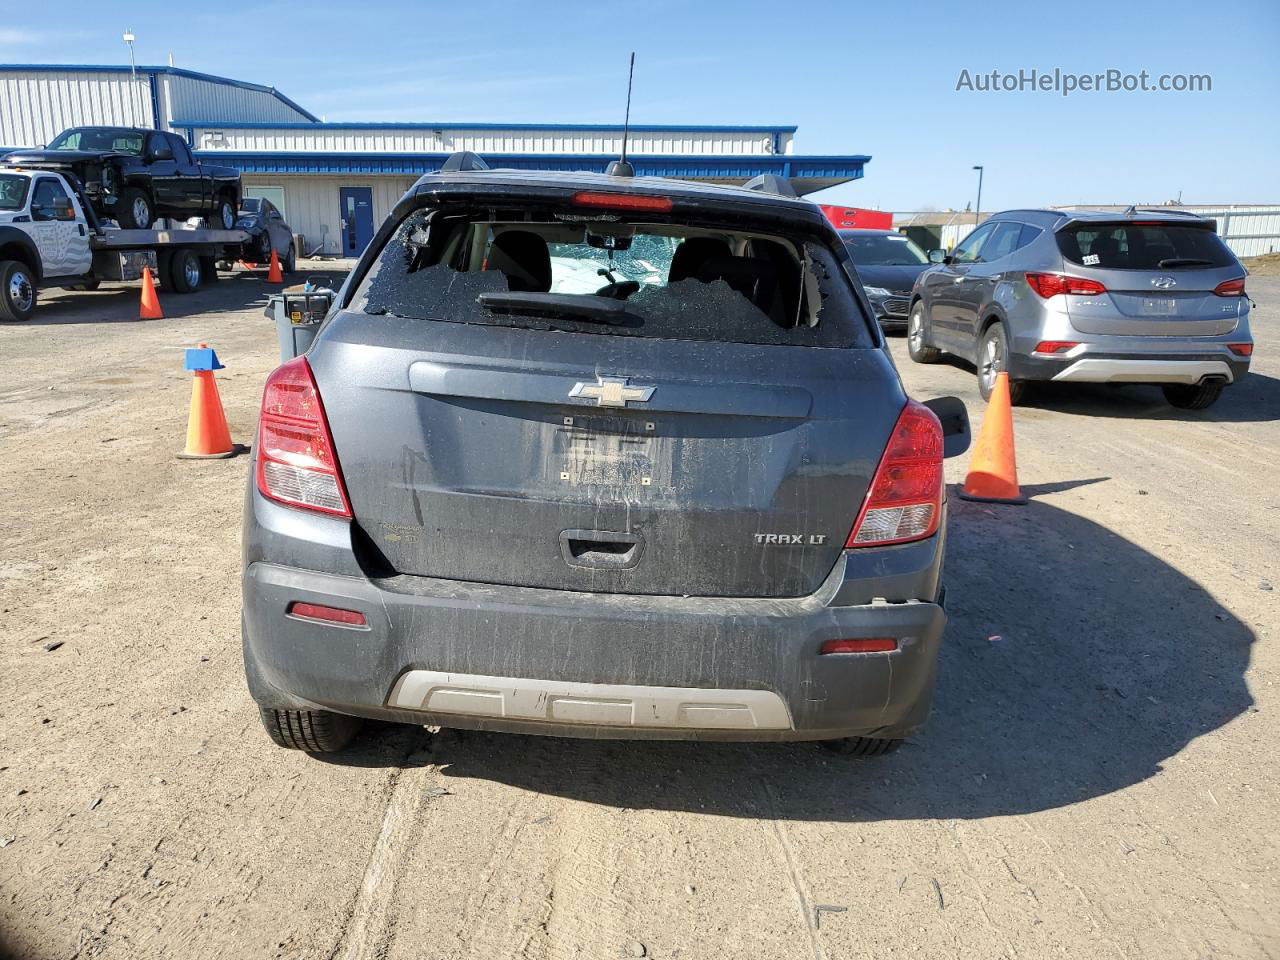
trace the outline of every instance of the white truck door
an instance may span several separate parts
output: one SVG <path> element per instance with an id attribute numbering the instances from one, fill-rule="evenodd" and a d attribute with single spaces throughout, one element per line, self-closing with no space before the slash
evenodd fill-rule
<path id="1" fill-rule="evenodd" d="M 45 277 L 81 276 L 89 272 L 92 260 L 85 217 L 78 202 L 59 175 L 40 175 L 36 179 L 31 198 L 31 234 L 41 254 Z"/>

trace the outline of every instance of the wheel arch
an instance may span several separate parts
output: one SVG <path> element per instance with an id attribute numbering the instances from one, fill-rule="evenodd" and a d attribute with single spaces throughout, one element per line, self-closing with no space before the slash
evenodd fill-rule
<path id="1" fill-rule="evenodd" d="M 37 246 L 25 232 L 13 227 L 0 227 L 0 260 L 16 260 L 26 265 L 32 272 L 37 282 L 43 279 L 42 261 Z"/>

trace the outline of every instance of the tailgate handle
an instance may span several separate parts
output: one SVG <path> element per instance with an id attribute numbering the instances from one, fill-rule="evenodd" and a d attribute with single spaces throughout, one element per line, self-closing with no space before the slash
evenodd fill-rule
<path id="1" fill-rule="evenodd" d="M 569 566 L 596 569 L 630 569 L 637 565 L 643 551 L 643 541 L 639 534 L 591 530 L 566 530 L 561 533 L 559 538 L 562 557 Z"/>

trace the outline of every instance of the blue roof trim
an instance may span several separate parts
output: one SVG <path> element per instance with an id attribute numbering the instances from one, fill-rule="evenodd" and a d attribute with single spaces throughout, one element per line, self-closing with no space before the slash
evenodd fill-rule
<path id="1" fill-rule="evenodd" d="M 272 95 L 272 96 L 311 121 L 300 126 L 309 126 L 319 122 L 319 118 L 273 87 L 242 81 L 175 67 L 138 65 L 137 72 L 151 75 L 164 74 L 209 82 Z M 83 71 L 109 73 L 130 73 L 131 66 L 115 64 L 104 65 L 84 64 L 0 64 L 0 72 L 62 72 Z M 175 120 L 173 125 L 183 125 L 187 122 Z"/>
<path id="2" fill-rule="evenodd" d="M 390 130 L 456 130 L 463 129 L 529 131 L 533 130 L 622 132 L 622 124 L 451 122 L 430 123 L 426 122 L 353 122 L 349 123 L 335 122 L 322 123 L 225 121 L 190 119 L 175 119 L 173 123 L 195 127 L 227 129 Z M 653 132 L 689 132 L 794 134 L 799 127 L 792 125 L 774 125 L 630 124 L 630 131 Z"/>
<path id="3" fill-rule="evenodd" d="M 701 177 L 748 178 L 769 173 L 792 178 L 861 179 L 864 165 L 872 159 L 866 155 L 836 156 L 688 156 L 628 155 L 638 175 L 677 178 Z M 406 154 L 198 151 L 198 157 L 237 167 L 246 174 L 394 174 L 416 176 L 438 170 L 450 154 L 444 153 Z M 540 154 L 486 154 L 485 158 L 491 167 L 527 170 L 603 172 L 613 156 L 599 154 Z"/>

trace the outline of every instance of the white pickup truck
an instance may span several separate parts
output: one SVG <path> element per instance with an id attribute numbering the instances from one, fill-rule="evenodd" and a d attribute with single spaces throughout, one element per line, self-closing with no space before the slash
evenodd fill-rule
<path id="1" fill-rule="evenodd" d="M 105 280 L 138 280 L 147 266 L 158 276 L 162 289 L 185 294 L 216 279 L 216 262 L 238 259 L 248 236 L 244 231 L 198 228 L 122 230 L 102 226 L 72 180 L 56 172 L 0 166 L 0 321 L 26 321 L 35 310 L 38 290 L 45 287 L 92 289 Z"/>

